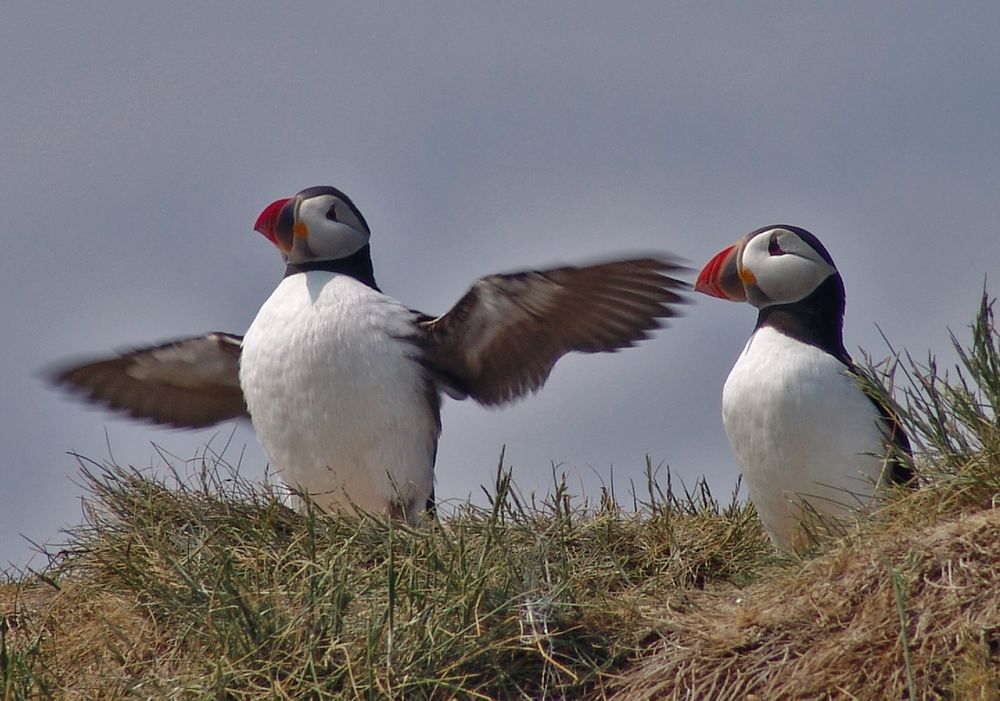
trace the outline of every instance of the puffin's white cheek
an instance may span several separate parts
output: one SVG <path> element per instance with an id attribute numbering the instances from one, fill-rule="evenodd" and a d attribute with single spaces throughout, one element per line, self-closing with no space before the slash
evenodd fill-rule
<path id="1" fill-rule="evenodd" d="M 772 256 L 760 270 L 754 271 L 758 288 L 774 303 L 792 303 L 800 300 L 811 294 L 832 271 L 828 266 L 822 266 L 813 261 L 793 255 Z"/>
<path id="2" fill-rule="evenodd" d="M 311 228 L 308 243 L 309 247 L 317 258 L 324 259 L 337 259 L 346 257 L 358 251 L 367 244 L 369 238 L 367 234 L 343 223 L 337 222 L 326 222 L 324 226 Z"/>

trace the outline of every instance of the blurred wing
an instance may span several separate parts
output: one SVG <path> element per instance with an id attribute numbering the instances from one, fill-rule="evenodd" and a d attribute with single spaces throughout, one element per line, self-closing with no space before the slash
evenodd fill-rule
<path id="1" fill-rule="evenodd" d="M 602 352 L 628 347 L 649 336 L 649 331 L 662 325 L 661 319 L 678 315 L 677 305 L 685 301 L 679 292 L 689 285 L 666 275 L 685 268 L 664 258 L 641 258 L 586 266 L 493 275 L 478 280 L 450 311 L 438 318 L 420 321 L 426 332 L 426 361 L 445 386 L 491 406 L 508 402 L 541 388 L 558 358 L 571 351 Z"/>
<path id="2" fill-rule="evenodd" d="M 175 340 L 159 345 L 129 352 L 109 359 L 66 367 L 51 373 L 50 380 L 91 401 L 125 413 L 131 417 L 180 428 L 197 428 L 248 415 L 239 382 L 239 362 L 242 337 L 224 333 L 211 333 L 206 335 Z"/>

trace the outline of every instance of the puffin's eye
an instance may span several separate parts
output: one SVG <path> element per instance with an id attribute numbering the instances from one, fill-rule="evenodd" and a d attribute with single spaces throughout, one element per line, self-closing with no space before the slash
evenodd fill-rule
<path id="1" fill-rule="evenodd" d="M 332 203 L 325 216 L 328 220 L 338 221 L 336 210 L 336 202 Z"/>
<path id="2" fill-rule="evenodd" d="M 776 234 L 772 234 L 769 240 L 769 244 L 768 251 L 771 256 L 777 256 L 784 255 L 785 253 L 780 246 L 778 242 L 778 238 Z"/>

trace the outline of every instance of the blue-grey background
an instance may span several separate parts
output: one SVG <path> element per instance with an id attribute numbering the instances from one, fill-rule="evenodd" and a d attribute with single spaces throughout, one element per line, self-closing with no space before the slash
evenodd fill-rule
<path id="1" fill-rule="evenodd" d="M 443 312 L 480 274 L 657 248 L 674 251 L 695 266 L 745 232 L 771 222 L 795 223 L 820 235 L 842 270 L 848 290 L 847 345 L 886 354 L 876 323 L 896 345 L 949 358 L 947 327 L 964 334 L 984 281 L 1000 258 L 1000 5 L 989 3 L 506 2 L 502 3 L 114 3 L 52 4 L 6 3 L 0 15 L 0 202 L 5 250 L 0 259 L 0 466 L 0 562 L 28 563 L 33 541 L 58 540 L 58 528 L 81 519 L 77 467 L 67 451 L 139 466 L 163 466 L 153 443 L 184 459 L 210 440 L 221 449 L 233 428 L 187 433 L 149 428 L 81 407 L 42 385 L 36 372 L 51 362 L 208 330 L 244 331 L 282 273 L 278 254 L 251 226 L 260 209 L 274 199 L 315 184 L 334 184 L 351 195 L 371 223 L 377 276 L 385 291 L 426 312 Z M 522 490 L 546 489 L 553 463 L 569 471 L 572 489 L 594 495 L 613 472 L 619 494 L 641 480 L 646 455 L 690 484 L 703 473 L 724 497 L 737 477 L 719 417 L 721 385 L 754 322 L 752 309 L 703 297 L 654 341 L 616 356 L 579 356 L 562 360 L 542 394 L 502 411 L 447 401 L 437 475 L 439 496 L 460 500 L 490 481 L 502 445 Z M 257 477 L 266 460 L 248 427 L 237 429 L 227 456 Z"/>

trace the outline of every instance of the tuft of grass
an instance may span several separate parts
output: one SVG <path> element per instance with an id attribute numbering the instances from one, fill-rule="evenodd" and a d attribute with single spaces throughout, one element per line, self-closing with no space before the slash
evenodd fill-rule
<path id="1" fill-rule="evenodd" d="M 463 504 L 437 524 L 416 528 L 369 515 L 322 514 L 309 503 L 299 512 L 218 460 L 200 465 L 193 475 L 157 475 L 113 465 L 82 464 L 82 475 L 88 494 L 85 524 L 74 529 L 41 578 L 28 575 L 19 580 L 20 593 L 0 591 L 0 601 L 30 601 L 29 628 L 42 637 L 40 652 L 53 688 L 87 697 L 280 698 L 566 698 L 594 692 L 627 663 L 650 631 L 647 610 L 664 606 L 686 607 L 686 591 L 746 584 L 772 556 L 751 508 L 734 500 L 720 506 L 702 482 L 680 496 L 659 487 L 650 469 L 649 494 L 627 512 L 605 492 L 595 506 L 573 500 L 561 479 L 543 500 L 518 494 L 507 471 L 499 471 L 486 508 Z M 35 694 L 45 697 L 45 688 L 25 682 Z M 102 659 L 98 666 L 84 663 L 92 655 Z M 11 668 L 16 680 L 31 678 Z"/>
<path id="2" fill-rule="evenodd" d="M 916 447 L 921 489 L 899 490 L 872 516 L 837 539 L 824 538 L 806 560 L 778 556 L 762 533 L 752 507 L 733 497 L 720 503 L 702 481 L 688 489 L 647 465 L 644 492 L 623 509 L 609 487 L 593 503 L 572 497 L 558 476 L 546 496 L 523 495 L 500 468 L 484 508 L 460 503 L 438 521 L 415 528 L 370 515 L 324 514 L 308 502 L 293 511 L 268 487 L 249 482 L 219 456 L 206 456 L 164 475 L 80 459 L 87 515 L 40 571 L 7 573 L 0 582 L 0 675 L 2 698 L 202 699 L 477 698 L 481 699 L 850 698 L 988 699 L 1000 697 L 1000 475 L 996 412 L 1000 389 L 1000 340 L 993 325 L 992 303 L 984 297 L 967 347 L 957 343 L 959 364 L 943 374 L 932 357 L 920 364 L 907 354 L 861 371 L 876 392 L 898 380 L 899 415 Z"/>
<path id="3" fill-rule="evenodd" d="M 41 653 L 42 636 L 37 632 L 26 631 L 26 616 L 20 601 L 21 584 L 9 576 L 5 575 L 0 584 L 0 591 L 7 591 L 12 595 L 9 608 L 5 606 L 0 617 L 0 696 L 3 700 L 50 696 L 52 690 L 44 668 L 44 659 Z"/>
<path id="4" fill-rule="evenodd" d="M 874 363 L 866 356 L 861 375 L 869 390 L 889 402 L 892 387 L 903 397 L 894 406 L 926 466 L 939 476 L 964 470 L 971 459 L 982 459 L 994 464 L 1000 457 L 1000 427 L 997 422 L 1000 403 L 1000 335 L 995 327 L 994 302 L 984 290 L 975 320 L 971 325 L 971 341 L 963 342 L 951 331 L 949 337 L 959 360 L 952 368 L 941 369 L 935 356 L 928 354 L 926 360 L 918 360 L 909 352 L 899 352 L 885 339 L 893 357 L 885 363 Z"/>

